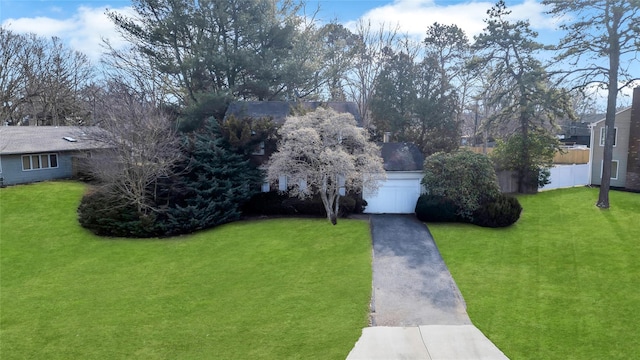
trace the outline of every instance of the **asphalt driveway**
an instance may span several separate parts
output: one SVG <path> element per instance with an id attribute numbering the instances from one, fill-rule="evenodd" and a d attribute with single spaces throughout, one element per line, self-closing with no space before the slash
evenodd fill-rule
<path id="1" fill-rule="evenodd" d="M 371 318 L 373 326 L 462 325 L 471 324 L 464 301 L 457 286 L 444 262 L 426 225 L 419 221 L 412 215 L 371 215 L 370 219 L 373 242 L 373 293 Z"/>

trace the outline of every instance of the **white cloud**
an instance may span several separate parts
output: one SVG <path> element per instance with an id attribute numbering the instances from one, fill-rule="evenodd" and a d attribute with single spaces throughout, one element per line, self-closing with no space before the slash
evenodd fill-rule
<path id="1" fill-rule="evenodd" d="M 64 19 L 56 19 L 48 17 L 21 18 L 15 19 L 6 19 L 2 24 L 13 31 L 21 33 L 34 33 L 40 36 L 47 37 L 55 36 L 61 38 L 73 49 L 81 52 L 87 55 L 92 61 L 97 62 L 103 50 L 101 47 L 102 42 L 102 38 L 110 39 L 115 46 L 123 46 L 124 42 L 118 34 L 114 25 L 105 13 L 106 7 L 96 7 L 80 6 L 72 17 Z M 123 8 L 110 9 L 120 13 L 133 14 L 133 10 L 129 7 L 121 7 Z"/>
<path id="2" fill-rule="evenodd" d="M 421 38 L 425 35 L 427 28 L 435 22 L 447 25 L 454 24 L 463 29 L 470 39 L 482 32 L 485 27 L 484 19 L 487 18 L 487 10 L 496 3 L 492 1 L 471 1 L 462 3 L 439 5 L 433 0 L 395 0 L 393 3 L 375 8 L 364 14 L 360 19 L 371 22 L 372 26 L 378 26 L 382 24 L 393 27 L 399 24 L 400 31 L 414 37 Z M 536 0 L 525 0 L 521 3 L 510 6 L 506 9 L 512 11 L 511 18 L 515 20 L 529 20 L 531 27 L 535 30 L 547 30 L 556 28 L 556 22 L 551 16 L 544 13 L 545 7 Z M 345 24 L 350 28 L 355 28 L 355 20 Z"/>
<path id="3" fill-rule="evenodd" d="M 608 90 L 602 86 L 593 84 L 585 88 L 585 94 L 595 103 L 597 108 L 603 112 L 606 110 L 607 104 Z M 617 96 L 617 108 L 625 108 L 631 106 L 633 94 L 633 89 L 640 86 L 640 80 L 635 80 L 620 90 Z M 622 81 L 618 83 L 619 88 L 623 86 L 627 83 Z"/>

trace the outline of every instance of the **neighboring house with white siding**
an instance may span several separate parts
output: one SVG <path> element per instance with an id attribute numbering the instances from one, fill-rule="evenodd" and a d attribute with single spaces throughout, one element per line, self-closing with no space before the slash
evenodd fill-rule
<path id="1" fill-rule="evenodd" d="M 66 126 L 61 127 L 41 126 L 2 126 L 0 130 L 0 185 L 11 185 L 58 179 L 71 178 L 76 170 L 74 159 L 89 157 L 92 151 L 105 148 L 104 144 L 90 140 L 84 135 L 83 128 Z"/>

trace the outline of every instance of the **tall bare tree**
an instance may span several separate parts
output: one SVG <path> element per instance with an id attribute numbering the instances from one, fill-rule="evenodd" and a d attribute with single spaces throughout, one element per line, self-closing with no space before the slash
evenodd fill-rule
<path id="1" fill-rule="evenodd" d="M 18 34 L 4 28 L 0 28 L 0 65 L 1 107 L 0 114 L 3 120 L 16 123 L 28 120 L 31 125 L 60 125 L 81 124 L 90 115 L 82 99 L 81 92 L 93 78 L 93 66 L 85 55 L 70 49 L 58 38 L 45 39 L 34 34 Z"/>
<path id="2" fill-rule="evenodd" d="M 543 4 L 550 6 L 549 13 L 558 17 L 563 21 L 561 28 L 567 33 L 556 48 L 561 52 L 554 60 L 568 64 L 571 70 L 562 80 L 572 76 L 578 87 L 586 87 L 594 84 L 607 90 L 607 107 L 605 119 L 605 129 L 614 129 L 618 92 L 640 77 L 638 50 L 640 46 L 640 0 L 543 0 Z M 601 184 L 598 199 L 596 205 L 601 208 L 610 208 L 609 195 L 614 137 L 615 131 L 606 131 Z"/>
<path id="3" fill-rule="evenodd" d="M 376 30 L 371 23 L 362 20 L 357 23 L 355 33 L 358 38 L 358 50 L 354 62 L 353 70 L 347 75 L 347 95 L 350 100 L 355 101 L 358 105 L 360 113 L 363 119 L 363 124 L 366 129 L 372 124 L 371 110 L 370 105 L 375 85 L 384 65 L 385 49 L 394 49 L 397 44 L 398 36 L 398 27 L 392 28 L 388 27 L 383 24 Z"/>
<path id="4" fill-rule="evenodd" d="M 342 25 L 335 23 L 329 23 L 320 28 L 318 33 L 319 37 L 319 42 L 323 49 L 323 61 L 325 65 L 321 75 L 322 80 L 326 81 L 326 89 L 327 97 L 329 101 L 342 101 L 346 100 L 345 87 L 345 79 L 348 72 L 353 69 L 354 59 L 358 54 L 360 48 L 360 44 L 356 35 Z"/>
<path id="5" fill-rule="evenodd" d="M 163 178 L 171 175 L 175 164 L 181 159 L 180 143 L 175 131 L 173 122 L 153 105 L 131 94 L 126 86 L 115 81 L 111 81 L 96 107 L 97 112 L 96 121 L 97 128 L 87 129 L 89 137 L 104 144 L 107 149 L 99 155 L 91 158 L 91 172 L 114 197 L 124 199 L 124 203 L 134 206 L 140 215 L 144 215 L 156 211 L 158 203 L 157 190 L 158 182 Z"/>

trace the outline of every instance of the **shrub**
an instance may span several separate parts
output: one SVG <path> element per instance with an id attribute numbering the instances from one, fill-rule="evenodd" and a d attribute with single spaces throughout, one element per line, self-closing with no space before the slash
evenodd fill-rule
<path id="1" fill-rule="evenodd" d="M 453 202 L 442 196 L 432 195 L 421 195 L 418 199 L 415 210 L 417 218 L 422 221 L 441 222 L 454 222 L 460 220 L 457 214 L 458 210 L 456 206 Z"/>
<path id="2" fill-rule="evenodd" d="M 106 190 L 98 190 L 84 195 L 78 208 L 79 222 L 82 226 L 88 229 L 97 235 L 103 236 L 124 237 L 134 237 L 141 238 L 152 237 L 160 235 L 161 229 L 157 226 L 155 214 L 141 214 L 131 205 L 126 203 L 120 198 L 113 195 Z"/>
<path id="3" fill-rule="evenodd" d="M 271 191 L 269 192 L 263 192 L 253 195 L 247 202 L 242 205 L 241 210 L 243 215 L 286 215 L 295 214 L 295 209 L 291 206 L 284 205 L 284 201 L 290 198 L 285 194 L 283 194 L 276 191 Z"/>
<path id="4" fill-rule="evenodd" d="M 548 177 L 549 177 L 548 169 L 553 166 L 553 160 L 556 152 L 559 148 L 560 143 L 557 138 L 543 131 L 537 130 L 529 132 L 525 139 L 521 134 L 515 134 L 504 140 L 498 140 L 491 157 L 497 167 L 504 170 L 515 170 L 518 174 L 518 191 L 522 193 L 536 193 L 538 189 L 549 183 Z"/>
<path id="5" fill-rule="evenodd" d="M 474 212 L 483 204 L 489 202 L 500 195 L 500 191 L 493 165 L 489 158 L 482 154 L 476 154 L 467 150 L 461 150 L 451 153 L 436 153 L 425 159 L 424 167 L 425 175 L 422 181 L 430 195 L 441 196 L 452 202 L 457 207 L 457 216 L 471 220 Z"/>
<path id="6" fill-rule="evenodd" d="M 169 193 L 168 208 L 161 219 L 166 235 L 189 233 L 237 220 L 241 216 L 240 205 L 248 200 L 254 192 L 252 185 L 260 180 L 260 172 L 249 164 L 242 156 L 229 150 L 228 146 L 220 135 L 218 123 L 215 119 L 211 118 L 205 121 L 205 126 L 197 131 L 183 136 L 183 149 L 184 157 L 177 167 L 176 177 Z"/>
<path id="7" fill-rule="evenodd" d="M 495 199 L 483 205 L 474 212 L 472 223 L 484 227 L 505 227 L 514 223 L 519 219 L 522 209 L 522 207 L 517 199 L 513 197 L 502 194 Z"/>
<path id="8" fill-rule="evenodd" d="M 276 215 L 289 215 L 326 216 L 325 210 L 320 196 L 316 195 L 310 198 L 305 199 L 301 199 L 294 197 L 290 197 L 286 194 L 275 191 L 258 193 L 242 206 L 242 211 L 243 215 L 263 215 L 267 216 Z M 366 203 L 360 196 L 353 194 L 348 194 L 345 196 L 340 197 L 340 212 L 339 216 L 344 217 L 350 214 L 363 212 Z"/>

